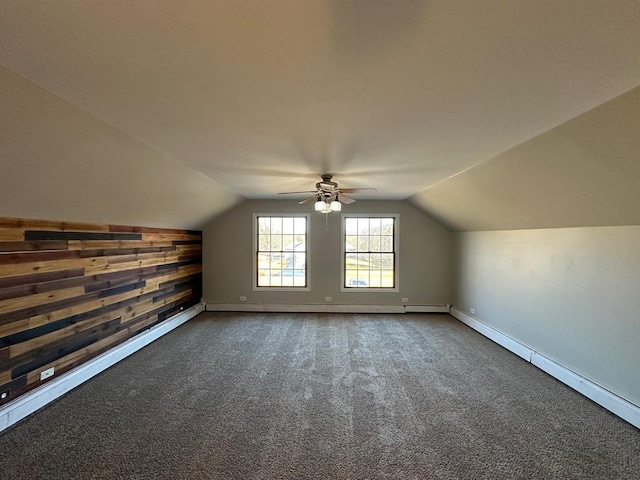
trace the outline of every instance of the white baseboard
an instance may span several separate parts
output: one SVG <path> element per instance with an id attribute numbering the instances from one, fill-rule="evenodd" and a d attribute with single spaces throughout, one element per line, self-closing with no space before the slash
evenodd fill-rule
<path id="1" fill-rule="evenodd" d="M 453 306 L 449 314 L 493 341 L 524 359 L 555 378 L 636 427 L 640 429 L 640 407 L 610 391 L 529 347 L 489 326 Z"/>
<path id="2" fill-rule="evenodd" d="M 225 304 L 211 303 L 207 302 L 205 307 L 206 311 L 231 312 L 273 312 L 296 313 L 415 313 L 419 312 L 426 313 L 449 313 L 449 305 L 414 305 L 410 306 L 398 305 L 356 305 L 334 304 L 301 304 L 297 305 L 287 304 Z"/>
<path id="3" fill-rule="evenodd" d="M 198 304 L 141 333 L 106 352 L 67 372 L 39 387 L 8 403 L 0 408 L 0 431 L 4 430 L 47 404 L 63 395 L 104 370 L 137 351 L 194 317 L 204 309 L 203 304 Z"/>
<path id="4" fill-rule="evenodd" d="M 449 313 L 450 309 L 450 305 L 405 305 L 405 312 L 408 313 Z"/>

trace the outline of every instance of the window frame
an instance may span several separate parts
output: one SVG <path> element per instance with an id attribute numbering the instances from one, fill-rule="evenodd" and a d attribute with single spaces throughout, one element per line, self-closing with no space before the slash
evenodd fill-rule
<path id="1" fill-rule="evenodd" d="M 400 225 L 400 215 L 396 213 L 351 213 L 341 215 L 341 257 L 340 262 L 341 266 L 340 281 L 340 292 L 366 292 L 370 293 L 375 292 L 383 293 L 388 292 L 400 292 L 399 283 L 400 272 L 399 265 L 399 247 Z M 348 287 L 345 285 L 346 275 L 345 265 L 346 249 L 346 222 L 347 218 L 394 218 L 393 244 L 394 264 L 394 287 Z"/>
<path id="2" fill-rule="evenodd" d="M 309 260 L 310 244 L 310 214 L 306 213 L 254 213 L 252 230 L 253 236 L 253 259 L 252 263 L 253 291 L 289 292 L 300 291 L 310 291 L 310 286 L 311 280 Z M 305 283 L 305 287 L 287 286 L 258 286 L 258 258 L 259 254 L 258 247 L 258 237 L 259 233 L 258 226 L 258 217 L 293 218 L 305 218 L 305 227 L 306 225 L 305 236 Z"/>

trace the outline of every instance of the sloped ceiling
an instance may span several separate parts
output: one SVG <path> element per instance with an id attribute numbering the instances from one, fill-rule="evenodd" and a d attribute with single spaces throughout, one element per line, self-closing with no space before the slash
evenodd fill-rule
<path id="1" fill-rule="evenodd" d="M 184 175 L 204 174 L 212 191 L 229 190 L 218 202 L 205 202 L 212 216 L 242 198 L 275 198 L 280 191 L 309 190 L 322 173 L 333 173 L 342 187 L 372 186 L 378 189 L 377 199 L 406 199 L 458 229 L 473 225 L 455 212 L 442 209 L 434 195 L 463 171 L 486 162 L 640 85 L 640 3 L 635 0 L 564 0 L 515 1 L 511 0 L 378 2 L 366 0 L 175 1 L 133 2 L 127 0 L 39 2 L 7 0 L 0 7 L 0 64 L 79 110 L 75 114 L 91 116 L 150 149 L 148 155 L 175 163 Z M 88 181 L 94 163 L 107 161 L 106 155 L 84 156 L 85 169 L 75 168 L 77 183 Z M 484 209 L 475 228 L 498 228 L 519 222 L 495 222 L 493 213 Z M 137 178 L 139 202 L 152 193 L 154 182 Z M 559 224 L 574 216 L 569 209 Z M 168 175 L 166 181 L 178 182 L 178 175 Z M 2 161 L 23 162 L 3 155 Z M 540 182 L 538 196 L 546 195 Z"/>
<path id="2" fill-rule="evenodd" d="M 588 226 L 640 225 L 640 86 L 631 91 L 567 122 L 494 158 L 419 193 L 408 201 L 454 230 L 491 230 Z"/>

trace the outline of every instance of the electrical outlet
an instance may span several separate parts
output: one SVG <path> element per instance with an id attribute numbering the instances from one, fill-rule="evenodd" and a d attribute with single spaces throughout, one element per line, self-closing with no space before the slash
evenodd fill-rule
<path id="1" fill-rule="evenodd" d="M 40 375 L 40 379 L 41 381 L 46 379 L 54 375 L 55 368 L 53 367 L 50 368 L 41 372 Z"/>
<path id="2" fill-rule="evenodd" d="M 471 314 L 475 314 L 475 310 L 474 308 L 470 308 L 470 312 Z"/>
<path id="3" fill-rule="evenodd" d="M 327 296 L 326 298 L 325 296 L 325 300 L 326 302 L 330 302 L 332 301 L 332 297 Z"/>
<path id="4" fill-rule="evenodd" d="M 409 302 L 409 299 L 407 297 L 403 297 L 401 301 L 405 304 Z"/>
<path id="5" fill-rule="evenodd" d="M 246 301 L 246 296 L 241 296 L 239 297 L 240 301 Z"/>

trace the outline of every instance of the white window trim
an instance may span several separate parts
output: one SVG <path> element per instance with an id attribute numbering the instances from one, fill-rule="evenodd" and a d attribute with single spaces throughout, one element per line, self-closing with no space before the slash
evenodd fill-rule
<path id="1" fill-rule="evenodd" d="M 253 291 L 269 292 L 296 292 L 311 291 L 310 285 L 311 281 L 309 256 L 310 252 L 310 214 L 306 213 L 254 213 L 252 231 L 253 236 L 252 245 L 252 254 L 253 258 L 252 265 Z M 258 234 L 257 229 L 257 217 L 306 217 L 306 262 L 305 266 L 306 274 L 306 287 L 291 287 L 287 286 L 283 287 L 277 286 L 263 287 L 257 285 L 257 256 L 258 250 L 257 238 Z"/>
<path id="2" fill-rule="evenodd" d="M 395 213 L 391 214 L 387 213 L 355 213 L 351 214 L 341 214 L 341 256 L 340 263 L 341 267 L 340 280 L 340 291 L 354 293 L 363 292 L 370 293 L 374 292 L 381 293 L 391 293 L 400 291 L 399 284 L 400 273 L 399 264 L 399 256 L 400 214 Z M 395 286 L 391 288 L 382 287 L 378 288 L 351 288 L 345 287 L 345 258 L 346 218 L 352 218 L 356 217 L 371 218 L 394 218 L 394 264 Z"/>

